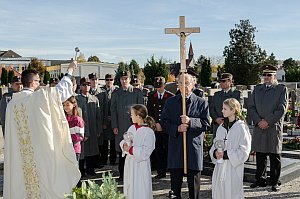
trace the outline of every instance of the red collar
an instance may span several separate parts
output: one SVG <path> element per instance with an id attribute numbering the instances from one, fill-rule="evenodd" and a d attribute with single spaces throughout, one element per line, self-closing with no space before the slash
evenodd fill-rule
<path id="1" fill-rule="evenodd" d="M 134 123 L 134 125 L 136 129 L 136 130 L 140 128 L 141 127 L 143 126 L 141 126 L 136 123 Z"/>

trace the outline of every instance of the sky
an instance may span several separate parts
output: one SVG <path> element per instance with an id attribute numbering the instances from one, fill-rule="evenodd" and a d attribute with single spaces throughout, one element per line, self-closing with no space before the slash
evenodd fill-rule
<path id="1" fill-rule="evenodd" d="M 166 60 L 172 62 L 180 60 L 179 47 L 179 36 L 164 34 L 164 28 L 177 28 L 179 24 L 179 16 L 185 16 L 186 27 L 200 27 L 201 32 L 193 34 L 187 37 L 187 52 L 190 41 L 192 43 L 196 60 L 201 55 L 215 59 L 222 58 L 224 47 L 228 45 L 230 40 L 229 31 L 242 20 L 249 19 L 252 26 L 256 27 L 255 40 L 257 44 L 269 54 L 273 53 L 277 59 L 284 60 L 291 57 L 300 61 L 300 0 L 294 0 L 208 0 L 151 0 L 147 1 L 139 0 L 53 0 L 49 1 L 33 0 L 18 0 L 12 1 L 0 0 L 0 50 L 12 50 L 24 57 L 37 57 L 41 59 L 69 59 L 75 56 L 75 46 L 79 48 L 86 58 L 92 55 L 96 55 L 104 62 L 117 63 L 121 61 L 128 62 L 134 58 L 142 67 L 153 54 L 157 60 L 162 57 Z"/>

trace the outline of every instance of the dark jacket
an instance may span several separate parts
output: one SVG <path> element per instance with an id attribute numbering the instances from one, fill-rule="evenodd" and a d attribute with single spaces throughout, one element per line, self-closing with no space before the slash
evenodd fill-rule
<path id="1" fill-rule="evenodd" d="M 201 170 L 202 166 L 203 157 L 201 143 L 201 134 L 209 128 L 210 124 L 210 120 L 208 104 L 205 100 L 199 97 L 192 93 L 190 97 L 190 105 L 187 111 L 187 116 L 191 119 L 189 128 L 186 134 L 187 142 L 186 140 L 187 148 L 187 160 L 188 169 L 197 170 Z M 162 125 L 165 130 L 169 135 L 168 162 L 168 168 L 183 168 L 183 138 L 182 133 L 177 132 L 178 127 L 181 123 L 182 107 L 182 95 L 177 95 L 170 98 L 166 101 L 161 117 L 161 121 Z"/>
<path id="2" fill-rule="evenodd" d="M 156 122 L 156 123 L 160 123 L 160 117 L 165 103 L 167 99 L 173 96 L 174 96 L 174 94 L 168 91 L 165 91 L 163 96 L 160 100 L 157 92 L 156 90 L 150 93 L 149 93 L 148 97 L 148 101 L 147 105 L 148 113 L 149 116 L 153 117 Z"/>

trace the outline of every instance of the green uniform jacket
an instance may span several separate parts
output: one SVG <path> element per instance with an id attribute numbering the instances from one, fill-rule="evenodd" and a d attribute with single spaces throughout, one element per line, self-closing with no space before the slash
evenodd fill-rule
<path id="1" fill-rule="evenodd" d="M 143 95 L 141 90 L 139 89 L 133 88 L 131 85 L 126 92 L 121 88 L 120 88 L 116 90 L 112 93 L 111 106 L 111 112 L 112 122 L 111 120 L 112 129 L 117 128 L 118 128 L 118 133 L 115 137 L 115 143 L 116 149 L 118 152 L 122 152 L 119 146 L 120 141 L 123 140 L 123 135 L 128 129 L 132 124 L 131 118 L 130 115 L 130 107 L 134 104 L 144 104 Z"/>
<path id="2" fill-rule="evenodd" d="M 287 89 L 285 85 L 279 84 L 275 84 L 268 88 L 267 88 L 265 84 L 260 84 L 255 87 L 249 99 L 249 106 L 248 110 L 250 117 L 255 124 L 252 141 L 252 150 L 256 151 L 256 152 L 280 154 L 282 152 L 283 130 L 283 120 L 287 109 L 288 95 Z M 258 127 L 258 123 L 263 119 L 269 123 L 269 128 L 263 130 Z"/>

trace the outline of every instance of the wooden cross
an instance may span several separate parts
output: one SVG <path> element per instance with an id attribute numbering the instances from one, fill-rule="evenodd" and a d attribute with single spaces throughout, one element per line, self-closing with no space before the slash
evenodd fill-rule
<path id="1" fill-rule="evenodd" d="M 186 110 L 185 91 L 185 81 L 186 65 L 186 37 L 190 35 L 192 33 L 200 33 L 200 28 L 198 27 L 186 28 L 185 25 L 185 16 L 180 16 L 179 21 L 180 19 L 180 27 L 178 28 L 165 28 L 165 34 L 175 34 L 180 37 L 180 56 L 181 70 L 180 70 L 182 77 L 181 76 L 182 86 L 182 109 L 183 115 L 186 115 Z M 183 132 L 183 141 L 184 169 L 184 173 L 187 174 L 187 157 L 186 136 L 186 132 Z"/>

